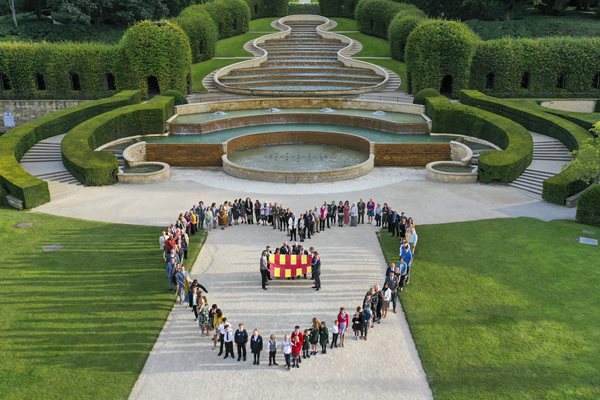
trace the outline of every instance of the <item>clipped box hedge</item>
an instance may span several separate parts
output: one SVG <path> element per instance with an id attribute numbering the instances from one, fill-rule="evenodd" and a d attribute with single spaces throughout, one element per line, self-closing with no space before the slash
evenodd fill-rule
<path id="1" fill-rule="evenodd" d="M 186 7 L 173 22 L 181 27 L 188 37 L 191 49 L 193 62 L 195 63 L 210 59 L 214 56 L 216 44 L 219 35 L 216 23 L 214 21 L 203 5 L 199 4 Z"/>
<path id="2" fill-rule="evenodd" d="M 282 17 L 288 15 L 289 4 L 289 0 L 245 0 L 248 6 L 250 11 L 251 19 L 261 18 L 268 17 Z"/>
<path id="3" fill-rule="evenodd" d="M 6 192 L 21 200 L 26 208 L 32 208 L 50 201 L 50 196 L 46 182 L 31 175 L 19 165 L 19 161 L 28 150 L 41 140 L 64 133 L 82 122 L 102 113 L 130 104 L 140 101 L 140 91 L 123 91 L 109 98 L 92 101 L 56 112 L 23 124 L 9 131 L 0 137 L 0 184 Z"/>
<path id="4" fill-rule="evenodd" d="M 411 15 L 416 15 L 425 18 L 426 16 L 422 11 L 412 4 L 400 3 L 389 0 L 360 0 L 356 6 L 355 11 L 355 18 L 357 22 L 359 30 L 363 33 L 387 39 L 388 29 L 393 18 L 398 15 L 406 16 Z"/>
<path id="5" fill-rule="evenodd" d="M 600 184 L 596 184 L 588 190 L 583 193 L 579 199 L 577 205 L 576 218 L 578 222 L 591 225 L 600 226 Z"/>
<path id="6" fill-rule="evenodd" d="M 406 58 L 404 56 L 407 40 L 409 35 L 417 26 L 419 24 L 427 20 L 426 18 L 420 15 L 415 14 L 411 15 L 406 15 L 403 13 L 399 13 L 394 17 L 389 26 L 387 38 L 390 45 L 390 51 L 392 58 L 402 61 Z"/>
<path id="7" fill-rule="evenodd" d="M 461 104 L 453 103 L 443 96 L 426 97 L 426 113 L 432 120 L 432 132 L 460 134 L 474 137 L 488 141 L 500 147 L 503 151 L 491 151 L 482 153 L 478 161 L 478 171 L 479 181 L 486 183 L 496 182 L 503 183 L 513 182 L 532 162 L 533 144 L 531 136 L 525 128 L 509 119 L 487 111 Z"/>
<path id="8" fill-rule="evenodd" d="M 492 112 L 506 117 L 522 125 L 531 131 L 540 133 L 554 138 L 560 141 L 571 151 L 578 149 L 581 144 L 592 136 L 587 130 L 576 124 L 567 120 L 532 107 L 523 106 L 507 100 L 490 97 L 478 91 L 463 90 L 460 97 L 462 103 L 485 109 Z M 588 187 L 571 168 L 567 167 L 560 173 L 544 181 L 542 198 L 547 201 L 558 204 L 564 204 L 567 197 L 575 194 Z"/>
<path id="9" fill-rule="evenodd" d="M 220 39 L 226 38 L 243 34 L 249 30 L 249 22 L 251 17 L 250 10 L 247 3 L 243 0 L 220 0 L 206 3 L 202 5 L 215 22 L 218 30 Z"/>
<path id="10" fill-rule="evenodd" d="M 156 96 L 146 103 L 127 106 L 99 115 L 76 126 L 66 134 L 61 144 L 63 162 L 67 169 L 81 182 L 86 185 L 95 186 L 115 184 L 117 180 L 118 164 L 116 157 L 109 152 L 95 151 L 96 148 L 111 141 L 130 136 L 142 134 L 156 134 L 164 132 L 165 122 L 174 112 L 174 98 L 169 96 Z"/>

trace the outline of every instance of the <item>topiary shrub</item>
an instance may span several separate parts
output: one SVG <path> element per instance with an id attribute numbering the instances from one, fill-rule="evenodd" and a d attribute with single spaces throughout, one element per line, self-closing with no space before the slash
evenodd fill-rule
<path id="1" fill-rule="evenodd" d="M 533 149 L 533 140 L 527 129 L 505 117 L 478 108 L 451 102 L 444 96 L 431 96 L 426 98 L 426 114 L 432 119 L 432 131 L 446 133 L 463 134 L 479 138 L 495 144 L 500 147 L 503 151 L 491 151 L 481 154 L 478 163 L 478 180 L 487 183 L 492 182 L 508 183 L 516 179 L 531 164 Z"/>
<path id="2" fill-rule="evenodd" d="M 210 15 L 206 10 L 203 5 L 193 5 L 184 9 L 175 20 L 175 23 L 179 25 L 187 35 L 191 46 L 192 58 L 194 63 L 210 59 L 214 56 L 216 42 L 218 38 L 218 32 L 217 27 Z"/>
<path id="3" fill-rule="evenodd" d="M 61 144 L 62 159 L 65 166 L 73 176 L 86 185 L 95 186 L 115 184 L 117 180 L 118 164 L 116 157 L 108 152 L 94 151 L 97 147 L 117 139 L 140 134 L 156 134 L 163 133 L 167 119 L 173 114 L 174 98 L 169 96 L 156 96 L 151 100 L 145 103 L 128 106 L 104 113 L 88 120 L 67 132 Z"/>
<path id="4" fill-rule="evenodd" d="M 187 36 L 179 26 L 167 20 L 159 21 L 142 21 L 134 25 L 126 31 L 121 41 L 121 45 L 123 49 L 123 56 L 128 66 L 133 86 L 140 89 L 143 95 L 147 97 L 171 89 L 186 93 L 188 78 L 191 72 L 191 64 L 192 60 L 190 46 Z"/>
<path id="5" fill-rule="evenodd" d="M 576 219 L 579 223 L 597 226 L 600 226 L 600 184 L 596 184 L 582 194 L 577 203 Z"/>
<path id="6" fill-rule="evenodd" d="M 557 97 L 572 96 L 592 96 L 597 97 L 600 92 L 600 38 L 582 38 L 556 37 L 554 38 L 526 39 L 515 39 L 507 38 L 496 40 L 482 41 L 478 43 L 471 66 L 471 74 L 470 87 L 499 96 L 553 96 Z"/>
<path id="7" fill-rule="evenodd" d="M 426 104 L 426 99 L 429 97 L 437 97 L 442 95 L 436 90 L 431 88 L 421 89 L 418 93 L 416 93 L 413 100 L 413 104 L 417 104 L 424 105 Z"/>
<path id="8" fill-rule="evenodd" d="M 457 97 L 461 89 L 468 88 L 473 55 L 475 51 L 478 38 L 466 25 L 460 22 L 441 20 L 427 20 L 416 27 L 409 35 L 406 48 L 407 72 L 409 76 L 410 88 L 411 93 L 415 93 L 424 88 L 439 88 L 441 93 Z"/>
<path id="9" fill-rule="evenodd" d="M 249 31 L 250 11 L 247 3 L 242 0 L 221 0 L 205 3 L 203 6 L 215 22 L 218 30 L 220 39 L 239 35 Z"/>
<path id="10" fill-rule="evenodd" d="M 418 24 L 426 20 L 423 16 L 417 15 L 406 15 L 403 13 L 398 13 L 391 22 L 388 31 L 388 38 L 392 58 L 403 61 L 405 57 L 404 56 L 406 44 L 408 37 Z"/>
<path id="11" fill-rule="evenodd" d="M 358 0 L 320 0 L 319 3 L 321 15 L 329 17 L 339 17 L 354 18 L 355 14 L 355 10 Z"/>
<path id="12" fill-rule="evenodd" d="M 415 6 L 411 4 L 401 3 L 397 3 L 390 0 L 360 0 L 357 5 L 355 11 L 355 17 L 360 31 L 367 34 L 377 36 L 383 38 L 387 38 L 389 25 L 393 18 L 399 14 L 404 16 L 413 15 L 417 15 L 426 18 L 425 14 Z"/>
<path id="13" fill-rule="evenodd" d="M 174 103 L 175 105 L 179 105 L 188 104 L 188 102 L 186 97 L 187 96 L 182 93 L 178 91 L 174 90 L 168 90 L 161 93 L 161 96 L 169 96 L 174 98 Z"/>
<path id="14" fill-rule="evenodd" d="M 34 208 L 51 200 L 47 182 L 37 178 L 32 175 L 19 165 L 19 161 L 28 150 L 32 148 L 34 144 L 44 139 L 64 133 L 79 124 L 95 116 L 122 106 L 141 102 L 139 91 L 123 91 L 109 98 L 86 102 L 80 105 L 64 109 L 23 124 L 10 130 L 0 138 L 0 185 L 4 190 L 22 201 L 25 208 Z"/>
<path id="15" fill-rule="evenodd" d="M 257 18 L 270 17 L 282 17 L 288 15 L 289 4 L 289 0 L 245 0 L 250 10 L 252 20 L 253 19 Z"/>

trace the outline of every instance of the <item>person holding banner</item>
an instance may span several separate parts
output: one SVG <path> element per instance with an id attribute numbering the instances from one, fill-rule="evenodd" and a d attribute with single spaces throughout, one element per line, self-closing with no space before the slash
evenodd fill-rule
<path id="1" fill-rule="evenodd" d="M 268 256 L 266 251 L 263 251 L 263 252 L 260 259 L 260 265 L 261 281 L 263 291 L 268 289 L 266 287 L 269 274 Z"/>

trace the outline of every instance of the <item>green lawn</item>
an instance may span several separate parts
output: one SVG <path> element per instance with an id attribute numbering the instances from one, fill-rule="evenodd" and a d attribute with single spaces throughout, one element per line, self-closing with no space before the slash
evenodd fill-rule
<path id="1" fill-rule="evenodd" d="M 358 26 L 356 20 L 349 18 L 343 18 L 339 17 L 341 18 L 332 18 L 336 23 L 337 21 L 337 26 L 332 30 L 334 31 L 358 31 Z"/>
<path id="2" fill-rule="evenodd" d="M 0 208 L 0 239 L 3 244 L 3 261 L 0 265 L 0 398 L 4 400 L 37 399 L 126 399 L 136 380 L 173 304 L 174 298 L 166 289 L 166 280 L 157 240 L 161 228 L 99 223 Z M 189 266 L 200 250 L 200 236 L 193 236 Z M 42 245 L 63 244 L 64 249 L 48 253 L 42 252 Z M 19 229 L 14 226 L 23 221 L 34 223 L 32 227 Z"/>
<path id="3" fill-rule="evenodd" d="M 363 49 L 358 53 L 353 56 L 355 57 L 391 57 L 390 52 L 389 44 L 387 40 L 373 36 L 368 35 L 358 32 L 353 32 L 351 33 L 344 33 L 343 35 L 351 38 L 358 41 L 363 45 Z"/>
<path id="4" fill-rule="evenodd" d="M 534 12 L 521 19 L 516 19 L 509 21 L 495 21 L 469 20 L 465 21 L 481 38 L 485 40 L 501 38 L 506 36 L 519 37 L 529 37 L 533 38 L 537 37 L 556 36 L 600 36 L 600 23 L 593 13 L 588 14 L 575 12 L 568 12 L 567 15 L 559 16 L 546 16 Z"/>
<path id="5" fill-rule="evenodd" d="M 202 81 L 206 75 L 210 74 L 212 71 L 237 62 L 244 61 L 239 59 L 212 59 L 203 62 L 197 63 L 192 65 L 192 90 L 195 92 L 206 92 L 206 90 L 202 84 Z"/>
<path id="6" fill-rule="evenodd" d="M 600 248 L 578 244 L 577 239 L 585 229 L 596 233 L 584 235 L 600 238 L 600 229 L 565 221 L 545 222 L 529 218 L 517 218 L 423 226 L 418 226 L 419 240 L 411 281 L 401 298 L 412 333 L 436 400 L 455 400 L 594 399 L 600 398 L 600 298 L 598 290 L 600 286 Z M 387 232 L 380 236 L 387 260 L 397 260 L 398 240 L 388 238 Z"/>
<path id="7" fill-rule="evenodd" d="M 245 43 L 249 41 L 265 35 L 265 33 L 249 32 L 244 34 L 224 39 L 218 40 L 216 44 L 215 53 L 215 57 L 252 57 L 252 54 L 243 49 Z"/>
<path id="8" fill-rule="evenodd" d="M 269 32 L 278 31 L 270 25 L 272 22 L 278 18 L 266 17 L 268 18 L 261 18 L 250 21 L 249 26 L 249 27 L 250 32 L 255 32 L 260 31 L 265 32 Z"/>

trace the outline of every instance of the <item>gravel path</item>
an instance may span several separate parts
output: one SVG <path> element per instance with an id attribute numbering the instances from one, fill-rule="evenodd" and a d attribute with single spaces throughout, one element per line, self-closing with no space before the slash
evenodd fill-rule
<path id="1" fill-rule="evenodd" d="M 403 312 L 392 314 L 370 332 L 368 341 L 347 340 L 346 347 L 331 350 L 303 362 L 301 368 L 288 371 L 282 368 L 283 356 L 278 352 L 279 367 L 268 367 L 268 353 L 263 352 L 261 365 L 255 368 L 249 360 L 245 363 L 219 357 L 208 338 L 201 338 L 192 314 L 185 306 L 176 305 L 160 335 L 131 394 L 130 399 L 199 398 L 214 399 L 265 399 L 286 398 L 297 399 L 309 397 L 356 399 L 431 399 L 431 393 Z M 211 232 L 192 273 L 209 289 L 208 301 L 222 307 L 227 318 L 236 325 L 244 321 L 248 330 L 259 328 L 265 339 L 272 333 L 280 340 L 298 324 L 305 328 L 315 316 L 331 325 L 341 305 L 349 311 L 360 303 L 368 287 L 376 283 L 382 285 L 385 264 L 373 226 L 363 225 L 356 228 L 336 228 L 319 233 L 307 245 L 314 245 L 321 252 L 323 264 L 322 289 L 319 293 L 311 289 L 311 281 L 272 281 L 267 291 L 261 290 L 258 269 L 258 256 L 266 244 L 279 245 L 285 238 L 282 233 L 268 227 L 240 226 Z"/>

